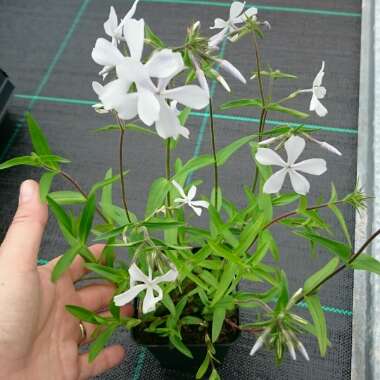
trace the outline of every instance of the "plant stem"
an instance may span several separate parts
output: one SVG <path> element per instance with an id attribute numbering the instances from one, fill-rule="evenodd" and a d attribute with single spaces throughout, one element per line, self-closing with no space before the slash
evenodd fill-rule
<path id="1" fill-rule="evenodd" d="M 376 237 L 380 235 L 380 229 L 379 229 L 374 233 L 372 234 L 356 253 L 354 253 L 348 261 L 347 264 L 344 264 L 337 268 L 334 272 L 327 276 L 318 283 L 308 292 L 302 295 L 299 300 L 296 301 L 296 304 L 300 302 L 306 297 L 314 292 L 330 279 L 347 267 L 347 265 L 348 265 L 354 262 L 364 251 L 367 247 Z"/>
<path id="2" fill-rule="evenodd" d="M 129 213 L 126 195 L 123 167 L 123 151 L 124 137 L 125 131 L 119 120 L 120 129 L 120 133 L 119 154 L 119 162 L 120 178 L 122 194 L 122 200 L 126 215 L 129 223 L 131 223 L 131 219 Z"/>
<path id="3" fill-rule="evenodd" d="M 58 173 L 61 175 L 75 187 L 78 191 L 78 192 L 82 194 L 85 199 L 88 199 L 88 194 L 84 191 L 80 185 L 72 176 L 65 172 L 65 171 L 62 170 Z M 100 207 L 96 206 L 96 210 L 100 217 L 107 223 L 108 223 L 108 219 L 106 217 L 99 208 Z"/>
<path id="4" fill-rule="evenodd" d="M 169 182 L 170 181 L 171 173 L 171 167 L 170 163 L 171 159 L 171 146 L 170 148 L 171 143 L 171 139 L 169 137 L 166 141 L 166 178 Z M 171 202 L 170 191 L 168 191 L 167 194 L 167 207 L 171 208 Z"/>
<path id="5" fill-rule="evenodd" d="M 214 206 L 217 210 L 218 208 L 218 190 L 219 186 L 217 158 L 216 153 L 215 131 L 214 124 L 213 110 L 212 101 L 210 97 L 209 101 L 210 125 L 211 139 L 212 147 L 212 151 L 214 162 L 214 186 L 215 190 L 214 197 Z"/>
<path id="6" fill-rule="evenodd" d="M 270 227 L 274 224 L 282 220 L 287 218 L 298 214 L 299 212 L 298 210 L 294 210 L 289 212 L 282 214 L 275 218 L 264 226 L 262 230 L 264 230 Z M 327 207 L 331 204 L 337 205 L 338 204 L 344 203 L 344 201 L 343 200 L 339 200 L 331 203 L 326 203 L 319 205 L 307 207 L 305 210 L 310 211 L 319 209 Z M 258 236 L 257 235 L 251 244 L 248 249 L 252 247 L 257 240 Z"/>
<path id="7" fill-rule="evenodd" d="M 267 111 L 265 107 L 266 107 L 266 102 L 262 77 L 261 72 L 261 63 L 260 58 L 259 49 L 256 36 L 254 32 L 252 34 L 252 38 L 255 50 L 256 63 L 257 71 L 257 75 L 259 86 L 259 91 L 262 103 L 262 108 L 260 117 L 259 128 L 259 142 L 262 141 L 262 134 L 264 130 Z M 257 163 L 256 165 L 255 175 L 252 186 L 252 192 L 255 192 L 258 180 L 259 173 Z"/>

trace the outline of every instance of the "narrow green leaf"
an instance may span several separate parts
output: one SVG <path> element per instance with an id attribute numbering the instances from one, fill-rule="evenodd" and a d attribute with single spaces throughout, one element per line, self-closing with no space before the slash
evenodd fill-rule
<path id="1" fill-rule="evenodd" d="M 106 178 L 103 180 L 94 184 L 91 189 L 89 193 L 89 197 L 94 194 L 97 190 L 101 189 L 119 180 L 120 180 L 120 174 L 114 176 L 107 178 Z M 128 173 L 128 171 L 124 171 L 123 175 L 126 176 Z"/>
<path id="2" fill-rule="evenodd" d="M 207 371 L 209 367 L 210 363 L 210 359 L 208 355 L 207 354 L 204 360 L 201 365 L 196 374 L 196 379 L 198 380 L 203 378 Z"/>
<path id="3" fill-rule="evenodd" d="M 232 251 L 227 248 L 223 247 L 220 245 L 212 241 L 209 241 L 208 244 L 209 246 L 213 251 L 216 256 L 219 256 L 224 258 L 232 263 L 236 264 L 242 267 L 245 265 L 235 250 L 233 251 Z"/>
<path id="4" fill-rule="evenodd" d="M 39 183 L 40 197 L 42 201 L 42 202 L 46 202 L 46 198 L 50 190 L 52 182 L 54 178 L 57 173 L 53 172 L 45 172 L 41 177 Z"/>
<path id="5" fill-rule="evenodd" d="M 93 263 L 87 263 L 86 262 L 85 267 L 91 271 L 98 274 L 102 277 L 116 284 L 118 284 L 124 281 L 128 280 L 128 276 L 127 272 L 123 272 L 119 269 L 116 269 L 99 264 Z"/>
<path id="6" fill-rule="evenodd" d="M 304 292 L 307 293 L 309 292 L 318 284 L 325 278 L 331 274 L 332 274 L 339 264 L 340 261 L 338 257 L 334 257 L 336 258 L 331 259 L 326 265 L 307 279 L 304 284 Z"/>
<path id="7" fill-rule="evenodd" d="M 306 232 L 299 232 L 297 234 L 306 238 L 316 243 L 317 243 L 326 248 L 331 252 L 336 255 L 345 262 L 347 262 L 351 256 L 352 250 L 350 247 L 340 242 L 330 239 L 326 238 L 322 236 Z"/>
<path id="8" fill-rule="evenodd" d="M 54 200 L 57 204 L 62 205 L 68 205 L 81 204 L 86 202 L 87 201 L 85 197 L 80 193 L 75 191 L 55 191 L 57 192 L 53 192 L 49 193 L 49 197 Z"/>
<path id="9" fill-rule="evenodd" d="M 21 156 L 9 160 L 4 162 L 0 164 L 0 170 L 2 170 L 10 168 L 16 166 L 25 165 L 30 166 L 37 167 L 41 166 L 37 161 L 35 157 L 29 156 Z"/>
<path id="10" fill-rule="evenodd" d="M 276 111 L 278 112 L 287 114 L 298 118 L 303 119 L 307 118 L 309 115 L 306 113 L 293 109 L 285 107 L 275 103 L 268 105 L 267 108 L 269 110 Z"/>
<path id="11" fill-rule="evenodd" d="M 242 99 L 238 100 L 232 101 L 222 104 L 220 108 L 223 110 L 246 107 L 257 107 L 262 108 L 262 101 L 259 99 Z"/>
<path id="12" fill-rule="evenodd" d="M 327 329 L 326 322 L 323 310 L 321 306 L 320 300 L 317 295 L 314 295 L 305 297 L 305 301 L 308 307 L 308 309 L 313 320 L 318 341 L 321 355 L 324 356 L 326 353 L 327 348 L 329 344 L 327 333 Z"/>
<path id="13" fill-rule="evenodd" d="M 192 359 L 193 359 L 193 356 L 191 352 L 180 339 L 177 335 L 170 335 L 169 339 L 171 343 L 172 343 L 174 347 L 186 356 Z"/>
<path id="14" fill-rule="evenodd" d="M 99 334 L 95 341 L 90 345 L 89 352 L 89 363 L 93 362 L 98 355 L 103 349 L 108 342 L 111 337 L 117 326 L 115 325 L 108 325 L 105 330 Z"/>
<path id="15" fill-rule="evenodd" d="M 155 34 L 147 24 L 145 24 L 145 39 L 146 39 L 148 43 L 152 44 L 155 48 L 162 49 L 166 47 L 165 43 Z"/>
<path id="16" fill-rule="evenodd" d="M 290 204 L 296 201 L 300 198 L 300 195 L 299 194 L 291 193 L 289 194 L 282 194 L 279 196 L 273 199 L 272 200 L 272 205 L 275 206 L 282 206 Z"/>
<path id="17" fill-rule="evenodd" d="M 54 267 L 51 277 L 53 282 L 56 282 L 69 267 L 73 261 L 76 256 L 78 255 L 81 248 L 81 245 L 77 245 L 73 247 L 72 247 L 65 252 L 60 258 Z"/>
<path id="18" fill-rule="evenodd" d="M 66 305 L 65 308 L 68 312 L 70 312 L 73 316 L 77 318 L 81 321 L 85 321 L 94 324 L 100 324 L 95 313 L 91 311 L 81 307 L 73 305 Z"/>
<path id="19" fill-rule="evenodd" d="M 185 163 L 181 169 L 177 172 L 173 178 L 174 179 L 182 179 L 184 176 L 184 180 L 192 173 L 200 169 L 211 165 L 214 163 L 214 159 L 209 155 L 203 155 L 201 156 L 194 157 L 189 160 L 189 161 Z"/>
<path id="20" fill-rule="evenodd" d="M 146 215 L 148 216 L 152 214 L 152 213 L 163 205 L 167 194 L 170 189 L 171 185 L 166 178 L 160 177 L 153 182 L 151 186 L 149 191 L 148 198 L 146 206 Z"/>
<path id="21" fill-rule="evenodd" d="M 210 306 L 212 307 L 213 306 L 222 298 L 232 282 L 235 278 L 235 273 L 237 269 L 237 265 L 232 262 L 228 262 L 228 260 L 225 264 L 224 271 L 223 271 L 219 282 L 219 286 L 217 290 L 214 295 L 214 297 Z"/>
<path id="22" fill-rule="evenodd" d="M 52 211 L 58 222 L 60 226 L 61 226 L 68 232 L 72 234 L 73 233 L 72 228 L 72 224 L 71 220 L 62 207 L 49 195 L 47 195 L 46 199 L 47 199 L 50 210 Z"/>
<path id="23" fill-rule="evenodd" d="M 212 343 L 216 342 L 219 337 L 221 331 L 223 326 L 226 313 L 225 309 L 220 307 L 216 307 L 214 310 L 213 314 L 212 329 Z"/>
<path id="24" fill-rule="evenodd" d="M 329 204 L 329 208 L 335 215 L 339 223 L 344 234 L 348 244 L 351 246 L 351 237 L 344 217 L 342 213 L 339 209 L 335 204 Z"/>
<path id="25" fill-rule="evenodd" d="M 375 273 L 379 275 L 380 275 L 380 262 L 376 259 L 373 257 L 363 253 L 359 256 L 350 264 L 352 268 L 356 269 L 357 270 L 364 270 Z"/>
<path id="26" fill-rule="evenodd" d="M 86 242 L 90 232 L 96 207 L 96 200 L 95 195 L 91 195 L 88 199 L 86 204 L 81 214 L 79 226 L 79 236 L 80 240 L 84 243 Z"/>
<path id="27" fill-rule="evenodd" d="M 218 185 L 217 196 L 217 207 L 218 205 L 217 211 L 219 211 L 221 210 L 223 201 L 222 192 L 221 188 Z M 211 193 L 210 198 L 210 202 L 213 207 L 215 207 L 215 187 L 213 187 Z"/>
<path id="28" fill-rule="evenodd" d="M 112 183 L 108 183 L 107 185 L 102 188 L 101 203 L 103 205 L 111 205 L 113 204 L 112 195 Z M 107 170 L 104 180 L 107 180 L 112 178 L 112 168 L 111 168 Z"/>
<path id="29" fill-rule="evenodd" d="M 218 151 L 216 155 L 217 159 L 217 165 L 220 166 L 224 165 L 225 163 L 231 156 L 233 154 L 243 146 L 253 140 L 254 136 L 250 135 L 251 136 L 245 136 L 235 141 L 223 148 Z"/>
<path id="30" fill-rule="evenodd" d="M 157 134 L 154 129 L 151 129 L 140 126 L 133 123 L 129 123 L 122 128 L 125 130 L 136 132 L 139 132 L 145 134 L 157 136 Z M 99 132 L 114 131 L 119 131 L 120 133 L 120 126 L 116 124 L 110 124 L 112 125 L 107 125 L 103 127 L 98 128 L 94 131 Z"/>
<path id="31" fill-rule="evenodd" d="M 218 373 L 216 368 L 213 368 L 211 375 L 210 374 L 209 380 L 221 380 L 221 379 Z"/>

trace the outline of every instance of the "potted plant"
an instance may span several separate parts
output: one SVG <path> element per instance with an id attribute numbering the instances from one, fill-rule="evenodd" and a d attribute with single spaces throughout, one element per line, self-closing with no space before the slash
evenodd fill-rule
<path id="1" fill-rule="evenodd" d="M 380 273 L 380 262 L 363 252 L 380 231 L 376 231 L 364 245 L 355 251 L 340 206 L 349 204 L 356 210 L 364 209 L 367 198 L 358 185 L 352 193 L 340 197 L 334 187 L 312 204 L 309 197 L 310 185 L 304 174 L 320 176 L 328 169 L 323 158 L 299 159 L 307 144 L 318 144 L 322 154 L 342 155 L 338 149 L 316 137 L 317 130 L 289 123 L 268 130 L 266 120 L 270 112 L 278 112 L 303 120 L 308 114 L 288 107 L 287 103 L 298 96 L 310 95 L 310 110 L 322 117 L 328 113 L 322 102 L 327 90 L 322 84 L 325 67 L 324 61 L 309 89 L 294 90 L 283 99 L 275 99 L 274 85 L 279 81 L 296 79 L 294 75 L 262 66 L 258 41 L 270 27 L 268 21 L 261 21 L 255 8 L 240 2 L 232 2 L 228 20 L 216 19 L 213 28 L 218 32 L 209 38 L 202 35 L 200 22 L 196 22 L 187 29 L 184 43 L 176 47 L 167 46 L 148 26 L 143 19 L 135 19 L 136 1 L 120 23 L 113 6 L 103 28 L 110 39 L 98 38 L 91 56 L 102 67 L 100 74 L 106 83 L 93 82 L 92 86 L 101 101 L 93 106 L 97 112 L 113 117 L 114 123 L 100 129 L 100 133 L 119 133 L 119 167 L 116 176 L 110 168 L 103 179 L 86 192 L 63 167 L 69 161 L 52 153 L 41 129 L 29 113 L 26 117 L 34 150 L 30 156 L 17 157 L 1 164 L 0 169 L 21 165 L 30 165 L 45 170 L 40 182 L 41 196 L 49 205 L 70 248 L 57 263 L 51 278 L 56 282 L 78 254 L 83 257 L 89 270 L 102 279 L 115 285 L 115 295 L 109 306 L 111 316 L 105 317 L 75 305 L 67 305 L 67 310 L 80 319 L 96 325 L 90 350 L 90 361 L 96 357 L 118 326 L 131 330 L 136 341 L 147 346 L 164 365 L 193 370 L 196 378 L 219 379 L 217 367 L 226 351 L 243 330 L 258 336 L 250 355 L 265 347 L 272 350 L 279 364 L 287 353 L 295 360 L 297 351 L 308 361 L 308 353 L 302 342 L 303 334 L 312 334 L 317 338 L 321 355 L 325 354 L 329 344 L 325 318 L 318 294 L 322 286 L 331 278 L 346 268 Z M 216 148 L 216 131 L 213 114 L 213 91 L 209 90 L 208 80 L 216 80 L 229 92 L 230 88 L 219 69 L 245 84 L 246 80 L 237 68 L 219 56 L 220 47 L 227 38 L 235 44 L 244 38 L 251 38 L 256 65 L 251 80 L 257 83 L 259 98 L 233 100 L 222 105 L 223 109 L 249 107 L 260 115 L 259 128 L 254 134 L 242 137 L 221 149 Z M 149 187 L 145 216 L 135 215 L 127 197 L 126 171 L 123 153 L 125 135 L 134 132 L 153 134 L 164 140 L 165 174 L 157 178 Z M 333 256 L 322 268 L 305 280 L 303 287 L 289 295 L 287 276 L 278 263 L 282 251 L 271 228 L 280 223 L 298 237 L 309 241 L 312 252 L 319 245 Z M 232 203 L 219 184 L 219 171 L 236 151 L 245 148 L 254 165 L 252 176 L 242 188 L 247 202 L 242 208 Z M 185 144 L 190 132 L 185 123 L 192 109 L 198 110 L 208 107 L 212 145 L 210 154 L 194 157 L 185 162 L 175 156 L 177 144 Z M 322 212 L 326 208 L 336 216 L 346 240 L 342 242 L 334 239 Z M 211 194 L 199 195 L 200 181 L 194 177 L 197 171 L 208 167 L 213 185 Z M 86 246 L 91 234 L 93 240 L 106 243 L 101 259 L 96 260 Z M 55 176 L 62 176 L 74 187 L 73 191 L 49 191 Z M 240 324 L 239 308 L 254 309 L 254 318 L 248 323 Z M 135 305 L 135 316 L 127 317 L 120 315 L 120 307 L 132 301 Z M 306 303 L 310 316 L 309 321 L 297 314 L 294 306 L 302 301 Z M 113 202 L 112 187 L 115 182 L 121 183 L 121 206 Z M 260 285 L 252 292 L 238 287 L 241 279 Z M 281 192 L 286 177 L 290 179 L 293 192 Z M 207 214 L 208 227 L 201 227 L 196 217 Z M 116 259 L 115 250 L 119 250 L 125 261 Z"/>

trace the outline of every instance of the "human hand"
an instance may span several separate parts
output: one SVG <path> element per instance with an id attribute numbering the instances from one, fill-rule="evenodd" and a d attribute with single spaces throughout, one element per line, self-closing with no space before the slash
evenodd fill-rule
<path id="1" fill-rule="evenodd" d="M 92 285 L 76 290 L 73 284 L 86 273 L 81 257 L 77 257 L 70 269 L 55 283 L 51 282 L 51 272 L 58 258 L 45 265 L 37 267 L 37 257 L 48 215 L 47 206 L 40 201 L 38 183 L 28 180 L 21 185 L 18 209 L 0 249 L 0 379 L 35 380 L 43 380 L 62 379 L 67 380 L 86 379 L 96 375 L 118 364 L 125 354 L 122 346 L 111 346 L 106 349 L 89 365 L 87 353 L 79 354 L 78 345 L 88 343 L 88 339 L 82 342 L 82 336 L 79 321 L 65 310 L 65 305 L 69 304 L 78 305 L 94 311 L 104 310 L 113 295 L 114 289 L 111 285 Z M 103 245 L 95 245 L 90 248 L 93 254 L 99 258 Z M 89 338 L 94 330 L 94 325 L 82 322 Z M 131 307 L 129 306 L 123 310 L 123 314 L 131 314 Z"/>

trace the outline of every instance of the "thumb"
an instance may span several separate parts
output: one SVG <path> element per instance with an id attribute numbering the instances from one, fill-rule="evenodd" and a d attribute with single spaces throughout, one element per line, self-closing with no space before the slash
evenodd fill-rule
<path id="1" fill-rule="evenodd" d="M 39 184 L 32 180 L 28 180 L 23 182 L 20 189 L 19 202 L 18 208 L 12 223 L 0 248 L 0 258 L 19 271 L 27 271 L 32 270 L 36 267 L 36 263 L 39 250 L 48 215 L 47 205 L 43 204 L 40 199 L 39 192 Z"/>

